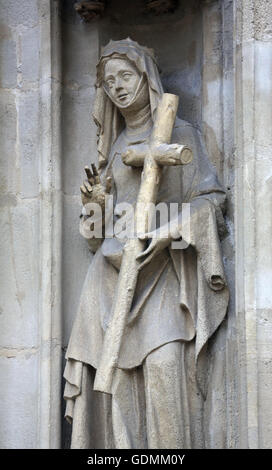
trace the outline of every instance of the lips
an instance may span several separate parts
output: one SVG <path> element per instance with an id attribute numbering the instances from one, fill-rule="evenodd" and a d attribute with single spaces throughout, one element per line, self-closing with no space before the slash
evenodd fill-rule
<path id="1" fill-rule="evenodd" d="M 123 93 L 119 95 L 118 94 L 118 99 L 121 100 L 123 100 L 128 97 L 128 94 L 127 93 Z"/>

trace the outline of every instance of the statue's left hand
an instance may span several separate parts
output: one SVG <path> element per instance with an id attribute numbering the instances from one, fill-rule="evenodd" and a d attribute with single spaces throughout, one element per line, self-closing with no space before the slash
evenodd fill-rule
<path id="1" fill-rule="evenodd" d="M 146 249 L 139 255 L 137 257 L 138 260 L 142 261 L 139 267 L 139 271 L 146 265 L 157 255 L 165 248 L 168 247 L 172 240 L 168 224 L 162 226 L 156 230 L 139 235 L 139 240 L 150 240 L 150 243 Z"/>

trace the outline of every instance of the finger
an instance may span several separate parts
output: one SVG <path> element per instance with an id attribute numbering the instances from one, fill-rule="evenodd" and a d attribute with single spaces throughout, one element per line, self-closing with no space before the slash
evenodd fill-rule
<path id="1" fill-rule="evenodd" d="M 82 192 L 85 196 L 87 193 L 87 188 L 86 190 L 85 186 L 81 185 L 83 186 L 80 186 L 81 193 Z"/>
<path id="2" fill-rule="evenodd" d="M 84 185 L 89 193 L 93 192 L 92 191 L 92 187 L 88 180 L 85 180 L 84 183 Z"/>
<path id="3" fill-rule="evenodd" d="M 91 183 L 89 184 L 94 184 L 95 180 L 93 175 L 92 172 L 88 166 L 85 166 L 85 170 L 88 180 Z"/>
<path id="4" fill-rule="evenodd" d="M 91 165 L 93 174 L 94 176 L 98 176 L 98 171 L 95 164 L 92 163 Z"/>
<path id="5" fill-rule="evenodd" d="M 89 167 L 88 166 L 84 166 L 86 167 L 84 168 L 88 179 L 92 178 L 93 176 L 93 175 Z"/>
<path id="6" fill-rule="evenodd" d="M 94 177 L 95 183 L 100 183 L 100 177 L 98 173 L 98 171 L 95 164 L 91 164 L 92 170 Z"/>

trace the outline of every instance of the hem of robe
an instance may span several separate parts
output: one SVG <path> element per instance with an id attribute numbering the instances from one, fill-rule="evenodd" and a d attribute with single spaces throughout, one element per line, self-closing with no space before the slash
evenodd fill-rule
<path id="1" fill-rule="evenodd" d="M 74 410 L 75 400 L 81 393 L 82 380 L 83 368 L 83 363 L 80 361 L 68 360 L 66 364 L 64 373 L 64 377 L 66 381 L 64 392 L 64 398 L 66 402 L 66 407 L 64 417 L 71 425 L 72 423 L 74 414 Z"/>
<path id="2" fill-rule="evenodd" d="M 177 341 L 188 342 L 192 341 L 195 338 L 196 334 L 195 331 L 190 337 L 184 338 L 179 335 L 173 336 L 170 340 L 169 337 L 162 339 L 157 343 L 153 345 L 151 349 L 147 350 L 141 357 L 138 361 L 134 362 L 125 366 L 119 362 L 117 368 L 124 370 L 130 370 L 141 366 L 143 362 L 149 354 L 153 351 L 166 344 Z M 82 350 L 77 347 L 77 351 L 74 352 L 70 350 L 69 355 L 65 354 L 65 358 L 67 362 L 71 360 L 79 362 L 90 365 L 96 370 L 99 366 L 99 361 L 94 360 L 90 360 L 87 354 L 86 356 L 86 351 Z M 67 381 L 66 374 L 66 368 L 65 366 L 64 377 Z"/>
<path id="3" fill-rule="evenodd" d="M 90 366 L 97 370 L 97 364 L 91 363 L 90 361 L 86 362 L 70 356 L 65 358 L 67 360 L 63 376 L 66 381 L 64 392 L 64 398 L 66 402 L 66 407 L 64 417 L 71 425 L 73 420 L 75 401 L 78 396 L 81 395 L 82 389 L 82 381 L 83 369 L 84 365 Z M 178 341 L 188 343 L 192 341 L 195 337 L 195 333 L 190 340 L 187 339 L 185 340 L 179 337 L 177 337 L 169 341 L 168 340 L 161 344 L 161 343 L 145 354 L 140 363 L 134 366 L 128 367 L 117 367 L 118 369 L 127 370 L 131 370 L 136 368 L 142 365 L 144 361 L 150 353 L 169 343 Z M 102 392 L 95 392 L 98 393 L 104 393 Z"/>

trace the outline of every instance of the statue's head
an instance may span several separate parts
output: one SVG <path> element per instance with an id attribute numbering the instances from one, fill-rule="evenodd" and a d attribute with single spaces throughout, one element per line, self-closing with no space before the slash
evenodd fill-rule
<path id="1" fill-rule="evenodd" d="M 135 69 L 139 75 L 146 74 L 150 71 L 153 76 L 152 69 L 153 67 L 157 68 L 156 63 L 155 55 L 153 50 L 146 47 L 140 45 L 136 42 L 128 38 L 123 40 L 117 41 L 110 41 L 102 50 L 99 62 L 97 66 L 97 79 L 96 86 L 99 87 L 104 79 L 105 70 L 105 66 L 110 59 L 114 59 L 125 60 L 128 64 Z"/>
<path id="2" fill-rule="evenodd" d="M 132 113 L 140 108 L 150 104 L 151 117 L 153 118 L 161 95 L 163 91 L 155 58 L 153 50 L 147 48 L 128 38 L 127 39 L 118 41 L 110 41 L 107 46 L 103 49 L 101 55 L 97 68 L 97 77 L 96 86 L 97 92 L 95 105 L 93 115 L 98 128 L 98 142 L 99 162 L 100 166 L 105 166 L 111 146 L 118 136 L 124 125 L 122 114 L 128 112 Z"/>
<path id="3" fill-rule="evenodd" d="M 143 76 L 134 64 L 130 61 L 117 55 L 107 60 L 104 66 L 104 78 L 103 76 L 104 89 L 114 104 L 120 109 L 125 108 L 131 105 L 135 98 L 143 77 Z"/>
<path id="4" fill-rule="evenodd" d="M 146 106 L 149 100 L 148 78 L 148 71 L 152 69 L 146 65 L 152 61 L 153 68 L 157 69 L 155 58 L 152 50 L 142 46 L 128 38 L 120 41 L 110 41 L 108 45 L 103 49 L 97 69 L 97 83 L 104 88 L 105 92 L 117 108 L 121 111 L 130 108 L 133 110 L 142 106 Z"/>

